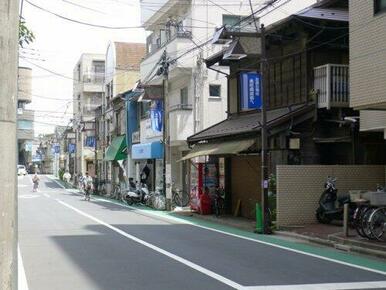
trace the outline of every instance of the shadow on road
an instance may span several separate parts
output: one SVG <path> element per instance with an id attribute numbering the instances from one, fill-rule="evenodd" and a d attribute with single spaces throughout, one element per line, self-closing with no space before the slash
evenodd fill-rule
<path id="1" fill-rule="evenodd" d="M 80 273 L 87 275 L 97 287 L 95 290 L 147 290 L 151 289 L 170 290 L 189 290 L 204 289 L 213 290 L 232 289 L 225 285 L 199 273 L 167 257 L 147 248 L 144 246 L 121 236 L 107 228 L 99 225 L 91 225 L 84 228 L 88 231 L 92 230 L 98 234 L 92 235 L 84 235 L 52 236 L 51 238 L 60 249 L 81 269 Z M 81 285 L 78 285 L 79 289 L 83 289 Z M 40 261 L 43 265 L 45 261 Z"/>

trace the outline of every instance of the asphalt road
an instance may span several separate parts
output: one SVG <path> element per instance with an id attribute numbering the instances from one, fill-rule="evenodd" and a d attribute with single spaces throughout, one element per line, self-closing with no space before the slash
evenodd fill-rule
<path id="1" fill-rule="evenodd" d="M 39 192 L 33 194 L 30 176 L 19 177 L 19 210 L 20 280 L 25 272 L 26 280 L 19 289 L 46 290 L 44 289 L 73 290 L 141 290 L 160 289 L 164 290 L 215 289 L 279 289 L 386 289 L 386 273 L 373 267 L 357 266 L 348 262 L 335 262 L 329 257 L 323 257 L 291 249 L 255 241 L 209 229 L 195 226 L 185 222 L 161 217 L 101 200 L 84 201 L 79 195 L 65 190 L 47 177 L 43 177 Z M 356 261 L 358 257 L 353 256 L 351 260 Z"/>

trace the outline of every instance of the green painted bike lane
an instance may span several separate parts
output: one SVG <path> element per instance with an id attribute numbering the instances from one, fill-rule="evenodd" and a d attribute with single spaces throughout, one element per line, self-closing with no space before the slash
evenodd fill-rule
<path id="1" fill-rule="evenodd" d="M 150 217 L 158 217 L 167 220 L 199 227 L 205 229 L 214 231 L 228 235 L 241 238 L 260 243 L 300 253 L 302 253 L 322 259 L 330 260 L 349 265 L 356 266 L 360 268 L 366 268 L 374 270 L 381 274 L 386 275 L 386 263 L 379 259 L 375 259 L 365 257 L 350 253 L 341 252 L 335 249 L 320 246 L 305 244 L 300 241 L 290 241 L 274 235 L 262 235 L 228 226 L 206 221 L 190 216 L 183 216 L 177 213 L 157 210 L 143 206 L 130 206 L 120 201 L 100 196 L 94 195 L 92 199 L 103 201 L 114 204 L 146 214 Z M 67 187 L 65 187 L 63 182 L 55 178 L 49 177 L 59 183 L 65 189 L 70 192 L 79 194 L 79 190 Z"/>

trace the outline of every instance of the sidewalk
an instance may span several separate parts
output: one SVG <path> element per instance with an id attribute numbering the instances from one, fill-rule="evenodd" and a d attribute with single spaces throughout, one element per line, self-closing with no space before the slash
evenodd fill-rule
<path id="1" fill-rule="evenodd" d="M 347 252 L 353 252 L 373 256 L 384 259 L 386 259 L 386 243 L 375 241 L 370 241 L 364 238 L 357 236 L 355 229 L 350 229 L 349 233 L 349 237 L 344 237 L 343 233 L 342 226 L 338 225 L 311 224 L 306 226 L 290 227 L 275 231 L 275 236 L 305 241 L 335 248 Z M 173 213 L 180 216 L 186 216 L 200 220 L 232 227 L 251 232 L 254 232 L 255 228 L 255 221 L 240 217 L 228 216 L 217 217 L 213 215 L 202 215 L 189 211 L 178 211 Z"/>

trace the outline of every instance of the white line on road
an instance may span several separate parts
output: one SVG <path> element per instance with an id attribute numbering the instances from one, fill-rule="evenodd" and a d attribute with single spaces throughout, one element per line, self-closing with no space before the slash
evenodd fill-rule
<path id="1" fill-rule="evenodd" d="M 50 195 L 46 193 L 43 193 L 44 196 L 48 198 L 50 198 Z"/>
<path id="2" fill-rule="evenodd" d="M 21 255 L 20 248 L 18 245 L 18 290 L 29 290 L 26 277 L 25 270 L 23 263 L 23 261 Z"/>
<path id="3" fill-rule="evenodd" d="M 334 283 L 312 284 L 286 285 L 261 286 L 244 287 L 244 290 L 300 290 L 298 289 L 307 290 L 342 290 L 365 289 L 385 289 L 386 285 L 386 281 L 379 281 L 375 282 L 366 282 L 344 283 Z"/>
<path id="4" fill-rule="evenodd" d="M 269 242 L 267 242 L 239 235 L 212 228 L 196 224 L 192 222 L 169 216 L 161 216 L 156 213 L 146 211 L 145 214 L 158 217 L 161 217 L 168 220 L 177 221 L 184 224 L 188 224 L 196 227 L 205 229 L 211 231 L 238 238 L 278 248 L 285 250 L 312 257 L 347 266 L 363 270 L 372 272 L 383 275 L 386 275 L 385 271 L 378 270 L 338 260 L 302 251 L 279 245 Z M 103 201 L 107 203 L 111 203 L 132 209 L 134 213 L 135 211 L 144 212 L 143 210 L 128 205 L 124 205 L 114 202 L 103 199 L 95 198 L 94 199 L 99 201 Z"/>
<path id="5" fill-rule="evenodd" d="M 200 266 L 183 258 L 171 253 L 156 246 L 138 238 L 127 233 L 103 221 L 80 210 L 58 199 L 56 199 L 59 203 L 71 209 L 79 214 L 84 216 L 100 224 L 105 226 L 110 229 L 125 237 L 145 246 L 168 257 L 181 263 L 212 278 L 235 289 L 243 289 L 245 288 L 241 285 L 214 272 Z"/>

